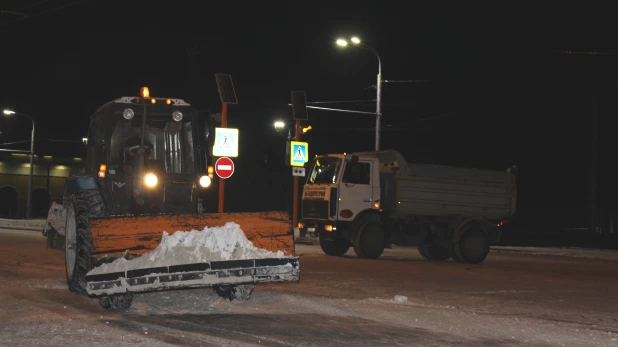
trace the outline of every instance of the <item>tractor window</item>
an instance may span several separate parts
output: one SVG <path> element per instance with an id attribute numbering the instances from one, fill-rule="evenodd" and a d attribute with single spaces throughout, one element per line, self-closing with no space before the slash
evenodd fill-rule
<path id="1" fill-rule="evenodd" d="M 161 120 L 150 116 L 146 126 L 146 135 L 144 143 L 147 156 L 145 160 L 157 162 L 157 166 L 164 168 L 167 173 L 180 174 L 191 173 L 195 172 L 194 157 L 194 146 L 192 132 L 191 121 L 175 122 L 167 119 Z M 135 168 L 137 151 L 139 149 L 141 134 L 141 119 L 135 117 L 132 121 L 118 120 L 114 126 L 111 138 L 110 155 L 110 168 L 115 172 L 131 175 Z"/>
<path id="2" fill-rule="evenodd" d="M 193 152 L 194 144 L 193 142 L 191 122 L 177 123 L 168 122 L 161 135 L 157 137 L 163 139 L 163 146 L 161 149 L 165 156 L 165 161 L 166 171 L 169 173 L 190 173 L 194 172 L 194 163 Z M 168 125 L 173 125 L 175 129 L 168 128 Z M 157 147 L 155 145 L 155 157 L 157 157 L 156 151 Z M 182 125 L 177 127 L 176 125 Z"/>

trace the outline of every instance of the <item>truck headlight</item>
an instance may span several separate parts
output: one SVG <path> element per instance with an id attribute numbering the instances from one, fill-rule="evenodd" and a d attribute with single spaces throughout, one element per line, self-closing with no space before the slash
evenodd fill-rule
<path id="1" fill-rule="evenodd" d="M 202 176 L 201 176 L 199 180 L 199 183 L 201 187 L 205 188 L 210 186 L 211 182 L 212 181 L 210 177 L 206 175 Z"/>
<path id="2" fill-rule="evenodd" d="M 144 180 L 145 184 L 149 187 L 153 187 L 157 185 L 158 181 L 158 179 L 156 175 L 152 173 L 148 173 L 145 177 Z"/>

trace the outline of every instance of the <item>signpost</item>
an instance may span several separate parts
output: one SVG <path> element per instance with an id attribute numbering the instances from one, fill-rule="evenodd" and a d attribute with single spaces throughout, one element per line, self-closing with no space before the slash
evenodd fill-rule
<path id="1" fill-rule="evenodd" d="M 221 128 L 227 128 L 227 104 L 238 104 L 236 93 L 233 84 L 231 75 L 216 73 L 215 78 L 216 82 L 222 105 L 221 118 Z M 224 180 L 220 180 L 219 183 L 218 210 L 221 214 L 224 210 Z"/>
<path id="2" fill-rule="evenodd" d="M 227 157 L 222 157 L 217 160 L 215 164 L 215 171 L 218 176 L 222 179 L 226 179 L 232 176 L 234 172 L 234 165 L 233 160 Z"/>
<path id="3" fill-rule="evenodd" d="M 302 166 L 308 160 L 308 147 L 307 143 L 300 142 L 302 129 L 301 120 L 308 120 L 308 116 L 306 102 L 306 94 L 302 91 L 292 91 L 291 96 L 293 116 L 295 120 L 295 133 L 294 142 L 291 142 L 291 148 L 290 157 L 291 155 L 290 165 L 295 166 Z M 298 226 L 299 199 L 299 176 L 293 170 L 293 200 L 292 223 L 292 227 L 295 228 Z M 304 154 L 304 160 L 300 157 Z M 302 159 L 303 164 L 299 165 Z M 304 153 L 302 148 L 304 143 Z"/>

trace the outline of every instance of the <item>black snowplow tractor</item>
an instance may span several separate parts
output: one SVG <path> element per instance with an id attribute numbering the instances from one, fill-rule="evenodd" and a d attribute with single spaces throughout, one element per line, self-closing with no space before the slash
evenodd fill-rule
<path id="1" fill-rule="evenodd" d="M 50 210 L 46 230 L 49 244 L 65 248 L 66 274 L 69 289 L 73 292 L 99 298 L 102 306 L 109 309 L 125 309 L 130 306 L 133 293 L 194 287 L 212 286 L 220 294 L 230 299 L 247 299 L 256 282 L 295 281 L 299 279 L 298 258 L 294 256 L 294 238 L 288 213 L 278 211 L 254 213 L 203 213 L 200 203 L 214 195 L 210 191 L 213 174 L 207 163 L 212 160 L 208 151 L 213 142 L 213 122 L 209 113 L 202 114 L 182 99 L 152 98 L 147 87 L 142 89 L 139 97 L 121 97 L 102 106 L 90 117 L 84 173 L 73 174 L 67 179 L 62 205 L 54 204 Z M 152 251 L 159 245 L 164 231 L 171 235 L 177 231 L 202 230 L 206 227 L 222 227 L 228 222 L 236 222 L 254 247 L 273 252 L 281 251 L 284 255 L 263 259 L 238 259 L 152 268 L 145 268 L 87 275 L 92 269 L 121 257 L 132 259 Z M 64 237 L 64 245 L 57 244 Z"/>

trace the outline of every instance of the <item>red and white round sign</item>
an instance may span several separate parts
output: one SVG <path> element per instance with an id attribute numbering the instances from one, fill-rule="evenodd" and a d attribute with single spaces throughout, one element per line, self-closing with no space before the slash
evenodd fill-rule
<path id="1" fill-rule="evenodd" d="M 230 158 L 226 157 L 221 157 L 216 161 L 215 166 L 215 171 L 218 176 L 223 179 L 227 179 L 227 178 L 231 177 L 234 172 L 234 164 L 232 160 Z"/>

